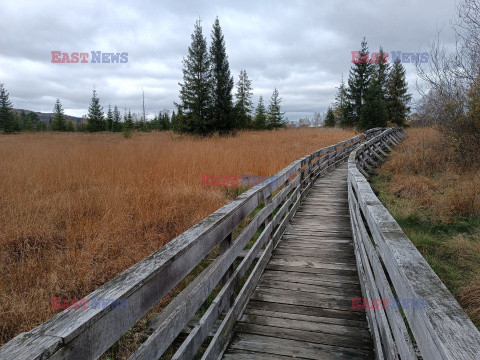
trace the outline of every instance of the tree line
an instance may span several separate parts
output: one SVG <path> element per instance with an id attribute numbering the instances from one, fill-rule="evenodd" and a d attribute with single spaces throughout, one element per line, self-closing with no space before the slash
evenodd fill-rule
<path id="1" fill-rule="evenodd" d="M 248 77 L 246 70 L 241 70 L 237 84 L 234 103 L 232 91 L 234 86 L 234 81 L 230 71 L 225 42 L 218 16 L 213 25 L 211 36 L 211 43 L 209 49 L 202 29 L 201 20 L 196 20 L 187 56 L 183 61 L 183 83 L 180 83 L 180 101 L 176 103 L 177 113 L 174 118 L 174 130 L 206 136 L 217 132 L 221 135 L 232 133 L 237 130 L 249 128 L 258 129 L 272 129 L 285 126 L 284 114 L 281 109 L 281 101 L 278 90 L 275 88 L 271 97 L 270 103 L 267 110 L 261 95 L 255 111 L 253 110 L 251 81 Z"/>
<path id="2" fill-rule="evenodd" d="M 189 133 L 206 136 L 215 133 L 222 135 L 231 134 L 240 129 L 273 129 L 285 126 L 284 113 L 281 108 L 281 99 L 276 87 L 273 92 L 267 108 L 261 95 L 255 110 L 253 106 L 252 82 L 248 76 L 246 70 L 241 70 L 238 79 L 235 96 L 233 93 L 234 81 L 230 72 L 224 37 L 217 17 L 213 25 L 211 46 L 207 50 L 207 42 L 203 35 L 200 19 L 196 22 L 187 56 L 183 61 L 183 83 L 180 83 L 180 101 L 174 104 L 177 110 L 171 113 L 167 110 L 160 111 L 153 119 L 147 121 L 143 102 L 143 115 L 139 116 L 124 109 L 123 117 L 117 106 L 108 105 L 108 109 L 105 113 L 94 88 L 87 115 L 84 122 L 77 124 L 65 115 L 60 99 L 55 100 L 53 116 L 48 127 L 35 112 L 14 114 L 8 93 L 2 83 L 0 90 L 0 131 L 8 132 L 29 131 L 86 131 L 90 132 L 107 131 L 120 132 L 160 130 L 171 130 L 182 133 Z"/>
<path id="3" fill-rule="evenodd" d="M 343 81 L 343 76 L 335 98 L 333 106 L 329 107 L 324 121 L 325 126 L 355 127 L 362 130 L 378 127 L 386 127 L 389 123 L 398 126 L 404 126 L 410 109 L 409 104 L 412 96 L 408 93 L 408 86 L 406 80 L 405 70 L 399 58 L 391 65 L 386 61 L 386 55 L 380 46 L 378 58 L 370 59 L 367 42 L 365 37 L 361 43 L 360 55 L 358 61 L 352 64 L 347 84 Z"/>

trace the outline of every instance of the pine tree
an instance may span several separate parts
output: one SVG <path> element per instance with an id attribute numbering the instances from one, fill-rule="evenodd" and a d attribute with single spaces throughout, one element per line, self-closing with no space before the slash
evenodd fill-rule
<path id="1" fill-rule="evenodd" d="M 164 131 L 170 130 L 171 126 L 169 115 L 169 113 L 166 109 L 165 111 L 164 109 L 163 114 L 159 114 L 160 129 Z"/>
<path id="2" fill-rule="evenodd" d="M 225 42 L 220 25 L 218 16 L 214 23 L 211 36 L 212 40 L 210 51 L 210 55 L 212 71 L 212 81 L 213 85 L 212 94 L 212 104 L 211 113 L 214 129 L 219 131 L 220 134 L 226 134 L 232 132 L 235 126 L 235 122 L 233 110 L 232 91 L 234 83 L 230 72 L 228 58 L 226 54 Z"/>
<path id="3" fill-rule="evenodd" d="M 118 109 L 117 105 L 115 105 L 113 111 L 113 118 L 112 131 L 117 132 L 121 131 L 122 130 L 122 126 L 120 120 L 120 112 Z"/>
<path id="4" fill-rule="evenodd" d="M 390 121 L 398 126 L 404 126 L 407 114 L 410 109 L 408 105 L 411 100 L 411 96 L 408 92 L 408 86 L 406 80 L 405 70 L 401 62 L 397 59 L 394 63 L 387 77 L 387 88 L 386 99 L 388 118 Z"/>
<path id="5" fill-rule="evenodd" d="M 131 111 L 129 109 L 128 114 L 129 115 L 125 115 L 124 120 L 124 125 L 123 130 L 125 131 L 129 131 L 133 130 L 134 126 L 133 122 L 132 117 Z"/>
<path id="6" fill-rule="evenodd" d="M 5 88 L 3 83 L 0 83 L 0 130 L 2 130 L 6 133 L 10 133 L 14 131 L 14 117 L 12 109 L 13 109 L 12 105 L 9 99 L 9 93 Z"/>
<path id="7" fill-rule="evenodd" d="M 51 123 L 51 131 L 66 131 L 66 121 L 62 106 L 60 101 L 57 97 L 54 107 L 54 116 Z"/>
<path id="8" fill-rule="evenodd" d="M 178 131 L 177 128 L 177 114 L 176 116 L 175 111 L 172 111 L 171 120 L 171 129 L 174 131 Z"/>
<path id="9" fill-rule="evenodd" d="M 99 99 L 97 96 L 96 91 L 94 88 L 89 108 L 87 120 L 88 122 L 87 127 L 88 131 L 93 132 L 104 131 L 106 127 L 104 117 L 103 110 L 99 103 Z"/>
<path id="10" fill-rule="evenodd" d="M 211 102 L 212 80 L 209 55 L 207 51 L 207 44 L 202 32 L 201 20 L 197 20 L 195 24 L 194 31 L 191 37 L 192 41 L 188 51 L 188 55 L 183 61 L 183 84 L 180 83 L 180 104 L 177 104 L 178 112 L 182 111 L 182 120 L 178 127 L 178 131 L 206 135 L 213 133 L 215 130 L 214 123 L 211 116 Z"/>
<path id="11" fill-rule="evenodd" d="M 326 114 L 324 124 L 325 127 L 334 127 L 336 122 L 334 113 L 331 107 L 329 107 Z"/>
<path id="12" fill-rule="evenodd" d="M 343 73 L 342 75 L 341 82 L 336 95 L 335 100 L 334 108 L 333 112 L 335 116 L 335 122 L 339 124 L 340 126 L 344 127 L 348 127 L 351 123 L 348 118 L 349 114 L 348 107 L 347 91 L 343 77 Z"/>
<path id="13" fill-rule="evenodd" d="M 70 119 L 69 119 L 66 124 L 66 126 L 65 131 L 72 132 L 76 131 L 75 130 L 75 126 L 74 122 Z"/>
<path id="14" fill-rule="evenodd" d="M 285 124 L 283 116 L 285 112 L 281 112 L 281 108 L 280 104 L 281 102 L 281 98 L 279 98 L 279 91 L 275 88 L 270 101 L 267 117 L 267 127 L 271 129 L 276 128 L 283 127 Z"/>
<path id="15" fill-rule="evenodd" d="M 22 108 L 20 115 L 20 119 L 19 123 L 20 127 L 21 130 L 25 130 L 26 126 L 26 114 L 24 110 Z"/>
<path id="16" fill-rule="evenodd" d="M 387 90 L 388 92 L 388 77 L 390 70 L 390 66 L 386 59 L 386 53 L 384 52 L 382 47 L 380 47 L 378 61 L 374 65 L 374 71 L 381 86 L 383 95 L 383 99 L 386 100 Z"/>
<path id="17" fill-rule="evenodd" d="M 263 97 L 261 96 L 260 95 L 259 100 L 257 107 L 255 111 L 255 116 L 253 125 L 255 129 L 257 129 L 262 130 L 267 128 L 267 120 L 266 109 L 263 101 Z"/>
<path id="18" fill-rule="evenodd" d="M 368 57 L 368 47 L 365 37 L 361 44 L 360 54 L 361 53 L 360 61 L 353 64 L 349 74 L 347 94 L 348 103 L 346 107 L 347 111 L 347 115 L 344 120 L 344 126 L 356 126 L 360 121 L 360 117 L 362 112 L 362 108 L 365 102 L 366 91 L 368 87 L 373 69 L 373 64 L 369 63 L 367 59 Z"/>
<path id="19" fill-rule="evenodd" d="M 40 125 L 44 125 L 44 123 L 40 121 L 38 116 L 35 112 L 31 112 L 26 115 L 26 123 L 25 130 L 30 131 L 38 131 L 42 130 Z"/>
<path id="20" fill-rule="evenodd" d="M 382 85 L 379 80 L 378 76 L 374 76 L 369 82 L 369 84 L 365 92 L 365 102 L 361 109 L 360 120 L 358 124 L 358 128 L 365 130 L 377 127 L 387 127 L 387 122 L 388 114 L 385 100 L 383 98 L 383 94 Z"/>
<path id="21" fill-rule="evenodd" d="M 235 96 L 237 100 L 235 107 L 237 120 L 237 128 L 244 128 L 248 127 L 251 118 L 252 108 L 252 91 L 251 80 L 249 80 L 246 70 L 241 70 L 239 75 L 239 79 L 237 83 L 237 91 Z"/>
<path id="22" fill-rule="evenodd" d="M 106 131 L 112 131 L 113 125 L 113 113 L 111 107 L 111 106 L 109 103 L 108 109 L 106 121 Z"/>

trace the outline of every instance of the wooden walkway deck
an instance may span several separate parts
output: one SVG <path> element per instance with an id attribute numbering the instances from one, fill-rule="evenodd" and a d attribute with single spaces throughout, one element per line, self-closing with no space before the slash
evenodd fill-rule
<path id="1" fill-rule="evenodd" d="M 347 165 L 343 164 L 317 181 L 300 206 L 296 214 L 287 228 L 246 308 L 244 314 L 236 325 L 234 335 L 222 359 L 347 359 L 369 359 L 374 358 L 372 339 L 367 324 L 365 310 L 351 310 L 351 297 L 362 297 L 356 266 L 349 217 L 347 195 Z"/>

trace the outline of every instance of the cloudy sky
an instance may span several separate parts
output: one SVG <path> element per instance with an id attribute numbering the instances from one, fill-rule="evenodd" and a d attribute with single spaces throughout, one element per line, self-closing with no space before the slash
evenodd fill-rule
<path id="1" fill-rule="evenodd" d="M 434 38 L 436 31 L 443 28 L 446 39 L 450 40 L 450 23 L 453 17 L 455 4 L 453 0 L 356 1 L 328 0 L 250 1 L 140 1 L 60 1 L 4 0 L 1 7 L 0 38 L 0 78 L 9 92 L 14 107 L 51 113 L 56 97 L 60 99 L 67 114 L 80 116 L 86 113 L 94 86 L 105 109 L 110 104 L 140 112 L 143 86 L 147 113 L 152 114 L 162 109 L 174 109 L 173 101 L 178 101 L 179 84 L 182 80 L 182 58 L 186 55 L 196 19 L 201 18 L 204 34 L 209 42 L 213 20 L 218 16 L 224 33 L 231 71 L 236 83 L 240 69 L 245 69 L 252 81 L 255 104 L 260 94 L 268 101 L 275 86 L 279 90 L 284 110 L 291 121 L 318 112 L 324 112 L 334 99 L 335 93 L 342 74 L 347 78 L 351 63 L 351 51 L 358 50 L 363 36 L 366 36 L 371 53 L 382 45 L 385 51 L 427 52 L 429 42 Z M 128 63 L 91 64 L 91 54 L 87 63 L 52 63 L 51 51 L 74 52 L 128 52 Z M 412 93 L 414 93 L 415 70 L 411 64 L 405 64 Z"/>

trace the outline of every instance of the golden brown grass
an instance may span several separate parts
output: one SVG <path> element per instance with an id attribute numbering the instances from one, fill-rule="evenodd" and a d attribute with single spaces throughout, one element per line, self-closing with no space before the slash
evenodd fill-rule
<path id="1" fill-rule="evenodd" d="M 478 168 L 461 168 L 457 163 L 452 148 L 439 131 L 432 128 L 415 128 L 407 131 L 408 138 L 398 145 L 389 157 L 385 165 L 381 167 L 375 185 L 388 209 L 437 274 L 456 298 L 480 330 L 480 177 Z"/>
<path id="2" fill-rule="evenodd" d="M 410 199 L 419 207 L 432 210 L 446 223 L 454 216 L 474 214 L 480 214 L 480 177 L 478 168 L 465 169 L 460 167 L 457 162 L 451 146 L 440 132 L 432 128 L 416 128 L 408 130 L 408 137 L 395 150 L 382 170 L 392 174 L 390 181 L 390 192 L 400 197 Z"/>
<path id="3" fill-rule="evenodd" d="M 0 280 L 0 344 L 4 343 L 20 332 L 28 330 L 50 318 L 59 310 L 51 310 L 51 297 L 81 298 L 154 251 L 229 201 L 228 194 L 224 189 L 201 186 L 201 173 L 209 173 L 215 175 L 239 175 L 243 173 L 266 176 L 274 174 L 293 161 L 319 148 L 339 142 L 355 135 L 352 131 L 301 129 L 269 132 L 242 132 L 236 137 L 199 139 L 174 135 L 170 133 L 143 133 L 126 140 L 121 134 L 24 134 L 0 137 Z"/>

